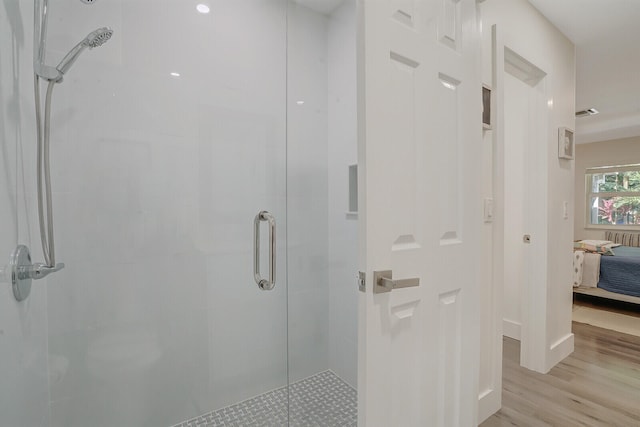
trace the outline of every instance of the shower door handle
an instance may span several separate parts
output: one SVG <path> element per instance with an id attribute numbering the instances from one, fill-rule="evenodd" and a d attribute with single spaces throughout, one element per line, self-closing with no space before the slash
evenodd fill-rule
<path id="1" fill-rule="evenodd" d="M 276 273 L 276 225 L 274 216 L 267 211 L 261 211 L 256 216 L 254 220 L 254 278 L 256 282 L 261 290 L 271 290 L 275 287 Z M 260 271 L 260 225 L 262 221 L 267 221 L 269 225 L 269 275 L 268 279 L 262 278 Z"/>

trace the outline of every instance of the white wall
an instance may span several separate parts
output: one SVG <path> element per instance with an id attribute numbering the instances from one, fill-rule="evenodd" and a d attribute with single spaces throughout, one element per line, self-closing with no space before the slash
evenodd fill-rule
<path id="1" fill-rule="evenodd" d="M 575 198 L 574 203 L 575 207 L 574 234 L 574 239 L 604 239 L 605 230 L 601 229 L 590 229 L 586 228 L 586 205 L 585 182 L 585 173 L 587 168 L 602 166 L 610 166 L 640 163 L 640 137 L 635 137 L 616 140 L 585 144 L 577 144 L 575 156 Z"/>
<path id="2" fill-rule="evenodd" d="M 328 165 L 329 193 L 328 217 L 329 221 L 329 319 L 330 337 L 329 346 L 329 367 L 354 388 L 357 383 L 357 283 L 355 278 L 357 271 L 357 219 L 347 214 L 348 208 L 348 166 L 357 162 L 356 50 L 356 14 L 355 1 L 347 0 L 330 17 L 328 38 L 329 114 Z"/>
<path id="3" fill-rule="evenodd" d="M 34 207 L 32 188 L 25 189 L 25 184 L 32 185 L 34 180 L 24 181 L 24 175 L 34 172 L 35 156 L 35 144 L 34 111 L 31 103 L 33 79 L 31 72 L 31 34 L 32 10 L 28 2 L 4 1 L 0 6 L 0 271 L 0 349 L 0 425 L 13 426 L 49 426 L 49 399 L 47 357 L 47 279 L 34 282 L 29 299 L 20 303 L 14 299 L 9 272 L 5 271 L 10 255 L 19 243 L 29 245 L 39 253 L 37 236 L 28 225 L 25 213 Z"/>
<path id="4" fill-rule="evenodd" d="M 503 301 L 504 335 L 519 340 L 522 321 L 522 311 L 521 306 L 522 288 L 525 282 L 524 271 L 524 257 L 522 236 L 528 231 L 524 216 L 525 198 L 525 165 L 528 160 L 525 156 L 526 145 L 529 141 L 530 124 L 529 119 L 529 92 L 532 88 L 507 72 L 504 76 L 504 137 L 505 141 L 504 152 L 504 177 L 509 177 L 505 181 L 504 208 L 504 292 Z"/>
<path id="5" fill-rule="evenodd" d="M 329 368 L 352 386 L 356 385 L 357 341 L 357 222 L 353 215 L 347 215 L 348 185 L 348 166 L 356 161 L 355 2 L 346 1 L 328 16 L 301 6 L 291 6 L 289 12 L 289 76 L 288 159 L 289 171 L 288 188 L 289 288 L 290 374 L 293 381 Z M 311 262 L 312 269 L 300 268 Z"/>
<path id="6" fill-rule="evenodd" d="M 288 186 L 287 190 L 289 251 L 288 255 L 289 315 L 289 355 L 290 381 L 296 381 L 329 368 L 329 263 L 327 206 L 328 202 L 328 152 L 327 148 L 328 128 L 328 68 L 328 21 L 326 16 L 301 6 L 290 5 L 288 20 L 289 25 L 288 42 L 288 127 L 287 144 Z"/>
<path id="7" fill-rule="evenodd" d="M 532 271 L 543 279 L 530 284 L 525 302 L 527 309 L 531 311 L 533 330 L 529 331 L 534 346 L 524 351 L 531 352 L 530 368 L 544 372 L 573 351 L 573 336 L 571 332 L 571 243 L 573 235 L 573 214 L 567 219 L 562 218 L 562 203 L 569 200 L 569 211 L 573 213 L 573 162 L 557 159 L 557 128 L 563 126 L 574 128 L 575 80 L 575 54 L 573 44 L 554 27 L 525 0 L 485 0 L 481 5 L 483 36 L 483 81 L 494 87 L 494 112 L 501 109 L 496 107 L 502 100 L 496 83 L 500 81 L 502 70 L 493 68 L 495 55 L 504 55 L 503 49 L 505 45 L 545 72 L 545 89 L 548 105 L 547 125 L 544 141 L 536 155 L 543 166 L 534 172 L 540 192 L 538 212 L 531 213 L 544 228 L 534 237 L 546 252 L 544 265 L 531 267 L 544 269 Z M 481 419 L 496 410 L 500 405 L 501 372 L 495 358 L 501 357 L 502 328 L 493 326 L 502 320 L 503 311 L 494 287 L 503 288 L 501 273 L 504 249 L 497 244 L 504 236 L 502 230 L 503 189 L 499 185 L 501 173 L 485 174 L 485 190 L 491 188 L 496 214 L 494 223 L 490 225 L 492 238 L 486 240 L 486 250 L 496 255 L 491 263 L 493 271 L 486 274 L 484 307 L 496 307 L 495 311 L 483 309 L 483 343 L 481 367 L 480 402 Z M 485 169 L 494 170 L 504 159 L 504 154 L 496 144 L 500 122 L 504 118 L 495 115 L 493 130 L 485 132 L 485 146 L 491 146 L 492 155 L 484 157 Z M 498 33 L 495 52 L 491 31 L 495 23 Z"/>
<path id="8" fill-rule="evenodd" d="M 355 1 L 346 1 L 328 16 L 305 7 L 290 5 L 289 12 L 288 90 L 289 94 L 288 133 L 288 163 L 289 315 L 290 379 L 294 381 L 329 368 L 355 388 L 357 371 L 357 283 L 355 279 L 357 268 L 357 220 L 348 214 L 348 166 L 356 162 L 356 110 Z"/>
<path id="9" fill-rule="evenodd" d="M 348 214 L 348 166 L 356 162 L 356 112 L 355 1 L 346 1 L 328 16 L 300 6 L 290 6 L 289 25 L 289 133 L 288 137 L 289 191 L 289 281 L 290 364 L 293 381 L 325 369 L 330 369 L 355 388 L 357 371 L 357 284 L 355 277 L 357 270 L 357 218 Z M 295 268 L 310 261 L 315 265 L 311 272 Z"/>

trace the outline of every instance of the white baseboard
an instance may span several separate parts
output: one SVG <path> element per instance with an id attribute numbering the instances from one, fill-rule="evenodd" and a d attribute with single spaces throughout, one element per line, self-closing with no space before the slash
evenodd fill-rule
<path id="1" fill-rule="evenodd" d="M 513 339 L 520 340 L 521 338 L 521 323 L 511 320 L 507 319 L 503 319 L 503 335 Z"/>
<path id="2" fill-rule="evenodd" d="M 501 394 L 502 390 L 488 389 L 480 393 L 479 397 L 478 406 L 478 425 L 485 421 L 487 419 L 501 409 L 501 402 L 502 398 Z"/>
<path id="3" fill-rule="evenodd" d="M 549 347 L 546 370 L 548 372 L 552 368 L 558 363 L 571 354 L 574 350 L 574 333 L 570 333 L 565 336 L 554 343 Z"/>

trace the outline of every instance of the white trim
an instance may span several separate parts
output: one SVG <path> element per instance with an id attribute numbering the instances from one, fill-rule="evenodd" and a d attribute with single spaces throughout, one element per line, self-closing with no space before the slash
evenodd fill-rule
<path id="1" fill-rule="evenodd" d="M 640 224 L 636 225 L 627 224 L 623 225 L 607 224 L 589 224 L 584 227 L 586 229 L 602 230 L 606 230 L 614 232 L 619 231 L 632 231 L 636 232 L 640 231 Z"/>
<path id="2" fill-rule="evenodd" d="M 574 333 L 569 333 L 557 341 L 549 347 L 547 358 L 546 369 L 544 373 L 546 373 L 558 363 L 560 362 L 568 356 L 574 351 Z"/>
<path id="3" fill-rule="evenodd" d="M 508 337 L 519 341 L 521 338 L 521 330 L 522 324 L 518 322 L 511 320 L 507 319 L 503 319 L 503 335 Z"/>
<path id="4" fill-rule="evenodd" d="M 521 322 L 519 333 L 521 345 L 520 366 L 542 373 L 545 368 L 547 348 L 546 336 L 548 315 L 547 310 L 547 285 L 548 263 L 547 255 L 548 241 L 548 218 L 546 214 L 538 215 L 525 207 L 525 222 L 527 231 L 533 236 L 532 243 L 523 249 L 525 256 L 524 276 L 528 280 L 522 287 L 520 296 Z M 508 40 L 501 40 L 496 49 L 502 54 L 498 58 L 497 69 L 498 73 L 497 90 L 500 104 L 504 104 L 505 94 L 504 75 L 509 72 L 506 68 L 506 63 L 514 58 L 519 61 L 517 69 L 532 73 L 524 81 L 531 85 L 530 116 L 531 128 L 536 132 L 529 137 L 536 141 L 548 141 L 551 134 L 556 138 L 557 131 L 549 128 L 550 117 L 546 101 L 549 97 L 549 87 L 545 71 L 534 64 L 514 50 L 509 48 Z M 548 163 L 549 145 L 545 143 L 536 144 L 536 151 L 532 151 L 533 144 L 528 143 L 525 148 L 525 152 L 529 159 L 524 171 L 526 192 L 535 200 L 540 200 L 535 206 L 537 213 L 548 213 Z M 496 125 L 498 138 L 497 143 L 504 157 L 505 138 L 504 105 L 500 105 L 497 111 Z M 500 185 L 504 186 L 504 174 L 499 179 Z M 523 62 L 530 63 L 525 67 L 521 66 Z M 504 228 L 504 216 L 500 225 Z M 498 164 L 498 168 L 503 169 L 503 164 Z M 504 264 L 500 273 L 504 274 Z M 502 211 L 507 208 L 503 204 Z M 533 97 L 537 93 L 540 97 Z M 504 187 L 502 197 L 504 199 Z M 502 282 L 504 287 L 504 276 Z"/>
<path id="5" fill-rule="evenodd" d="M 491 388 L 482 391 L 479 395 L 478 404 L 478 422 L 479 426 L 482 423 L 500 409 L 501 406 L 502 390 L 498 390 Z"/>
<path id="6" fill-rule="evenodd" d="M 632 164 L 628 165 L 605 166 L 586 168 L 585 170 L 585 174 L 603 174 L 615 172 L 634 171 L 640 171 L 640 164 Z"/>
<path id="7" fill-rule="evenodd" d="M 504 127 L 501 123 L 504 109 L 503 103 L 504 57 L 504 43 L 502 39 L 502 32 L 495 24 L 491 26 L 492 74 L 492 83 L 491 109 L 493 128 L 491 138 L 492 142 L 492 193 L 493 203 L 492 244 L 492 260 L 489 287 L 486 291 L 492 293 L 491 306 L 486 308 L 487 312 L 491 318 L 487 321 L 492 325 L 491 336 L 483 338 L 483 344 L 491 362 L 488 368 L 489 383 L 479 396 L 478 403 L 478 419 L 479 423 L 499 410 L 502 404 L 503 322 L 504 274 L 504 185 Z"/>
<path id="8" fill-rule="evenodd" d="M 615 196 L 624 197 L 640 197 L 640 191 L 627 191 L 611 192 L 613 191 L 605 192 L 593 192 L 593 191 L 589 193 L 592 197 L 617 197 Z M 594 174 L 589 174 L 592 175 Z"/>

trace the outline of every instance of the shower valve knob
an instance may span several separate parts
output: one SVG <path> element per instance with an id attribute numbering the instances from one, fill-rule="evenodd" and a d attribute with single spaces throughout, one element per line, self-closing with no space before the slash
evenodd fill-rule
<path id="1" fill-rule="evenodd" d="M 65 263 L 58 263 L 54 266 L 48 266 L 44 264 L 38 263 L 33 265 L 30 272 L 31 277 L 36 280 L 43 278 L 52 273 L 59 271 L 65 267 Z"/>
<path id="2" fill-rule="evenodd" d="M 23 301 L 29 296 L 31 288 L 32 280 L 36 280 L 41 279 L 52 273 L 56 272 L 64 268 L 64 263 L 58 263 L 54 266 L 50 266 L 40 263 L 32 263 L 29 248 L 23 245 L 19 245 L 11 256 L 8 270 L 8 274 L 11 280 L 14 296 L 17 301 Z"/>

